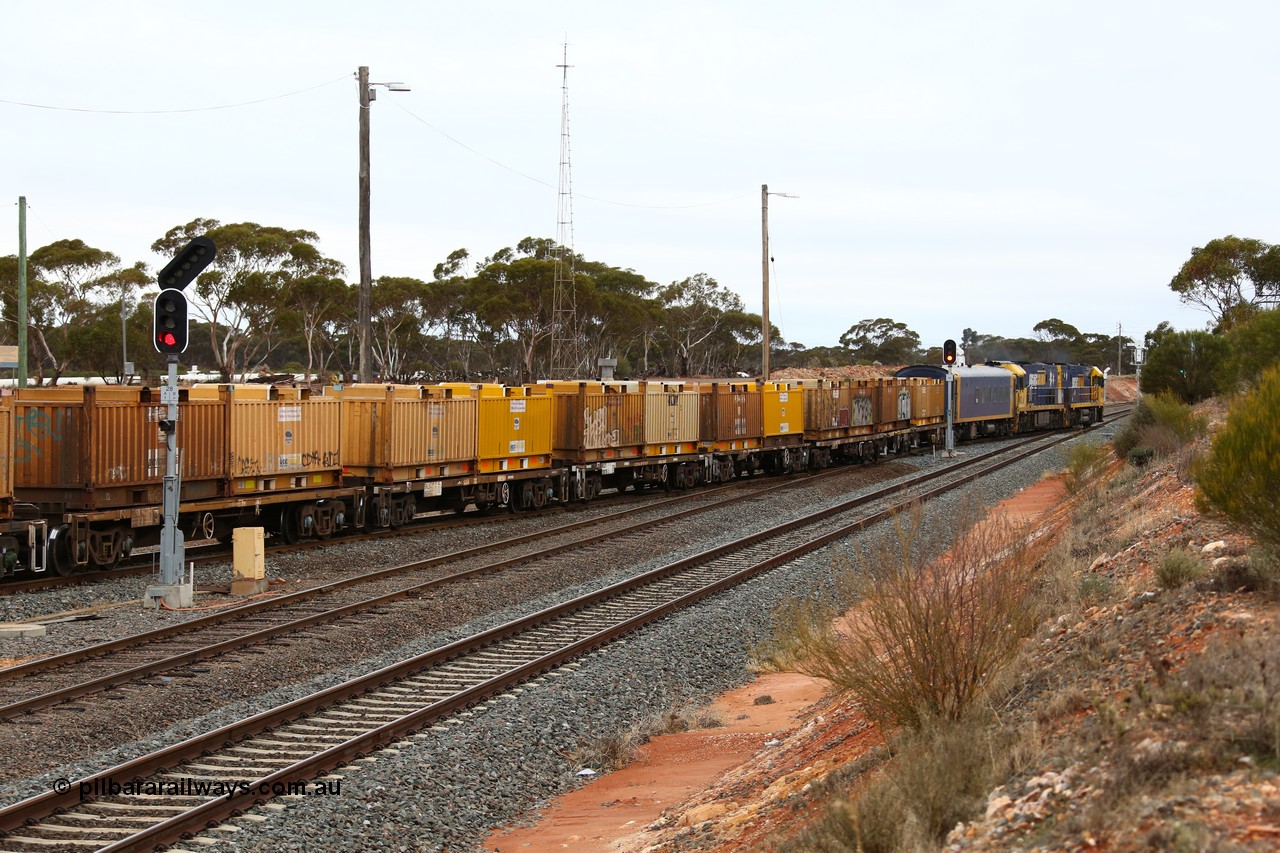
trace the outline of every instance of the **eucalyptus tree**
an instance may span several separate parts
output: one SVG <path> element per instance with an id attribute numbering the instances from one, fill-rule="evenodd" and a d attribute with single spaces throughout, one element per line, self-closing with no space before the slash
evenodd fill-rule
<path id="1" fill-rule="evenodd" d="M 54 382 L 82 358 L 74 342 L 85 326 L 94 324 L 99 313 L 104 278 L 118 269 L 121 260 L 114 253 L 88 246 L 80 239 L 57 240 L 30 253 L 28 269 L 28 334 L 37 381 L 42 383 L 47 377 Z M 10 282 L 5 274 L 6 305 L 16 304 L 16 260 L 13 266 L 12 299 L 9 298 Z"/>
<path id="2" fill-rule="evenodd" d="M 1225 330 L 1245 321 L 1260 307 L 1280 300 L 1280 247 L 1259 240 L 1228 235 L 1192 249 L 1191 255 L 1170 282 L 1170 288 L 1179 295 L 1181 301 L 1201 307 L 1209 313 L 1218 327 Z"/>
<path id="3" fill-rule="evenodd" d="M 662 307 L 663 317 L 661 336 L 669 348 L 668 371 L 681 376 L 689 376 L 710 368 L 712 361 L 707 355 L 717 334 L 729 328 L 733 317 L 744 313 L 744 304 L 737 294 L 722 287 L 715 279 L 704 273 L 700 273 L 660 288 L 657 295 Z"/>
<path id="4" fill-rule="evenodd" d="M 907 327 L 905 323 L 886 318 L 863 319 L 849 328 L 839 339 L 839 343 L 850 351 L 855 361 L 867 364 L 875 362 L 892 365 L 912 363 L 919 359 L 921 341 L 919 335 Z"/>
<path id="5" fill-rule="evenodd" d="M 159 255 L 173 255 L 195 236 L 209 236 L 217 246 L 217 255 L 212 265 L 194 282 L 193 310 L 208 323 L 210 341 L 217 368 L 225 380 L 264 365 L 291 322 L 297 323 L 299 318 L 288 310 L 293 284 L 311 275 L 330 276 L 342 267 L 319 253 L 317 235 L 309 230 L 291 230 L 248 222 L 223 225 L 216 220 L 199 218 L 170 230 L 150 247 Z"/>

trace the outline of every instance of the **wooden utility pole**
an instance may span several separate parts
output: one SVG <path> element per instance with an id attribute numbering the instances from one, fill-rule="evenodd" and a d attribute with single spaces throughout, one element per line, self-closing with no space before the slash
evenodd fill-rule
<path id="1" fill-rule="evenodd" d="M 371 289 L 372 285 L 371 264 L 370 215 L 370 132 L 369 115 L 370 99 L 369 73 L 367 65 L 358 68 L 359 110 L 359 203 L 358 228 L 360 279 L 359 304 L 359 382 L 366 383 L 371 381 L 370 327 L 371 323 Z"/>
<path id="2" fill-rule="evenodd" d="M 769 295 L 768 199 L 769 195 L 767 184 L 762 184 L 762 270 L 763 292 L 762 327 L 762 377 L 764 381 L 768 381 L 770 377 L 770 340 Z"/>
<path id="3" fill-rule="evenodd" d="M 18 362 L 17 387 L 26 388 L 28 374 L 27 340 L 28 336 L 28 302 L 26 220 L 26 196 L 19 196 L 19 251 L 18 274 L 18 290 L 16 311 L 17 317 L 17 330 Z"/>

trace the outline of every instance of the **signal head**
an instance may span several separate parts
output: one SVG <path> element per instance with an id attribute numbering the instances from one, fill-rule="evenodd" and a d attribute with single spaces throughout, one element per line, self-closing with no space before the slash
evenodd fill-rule
<path id="1" fill-rule="evenodd" d="M 188 306 L 186 296 L 180 289 L 168 288 L 155 297 L 153 309 L 153 343 L 160 354 L 180 354 L 186 350 L 188 343 Z"/>

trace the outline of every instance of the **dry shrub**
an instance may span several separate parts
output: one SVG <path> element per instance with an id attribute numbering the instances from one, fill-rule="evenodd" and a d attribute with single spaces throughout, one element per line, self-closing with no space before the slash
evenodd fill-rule
<path id="1" fill-rule="evenodd" d="M 1280 761 L 1280 637 L 1268 634 L 1264 636 L 1222 639 L 1209 644 L 1204 653 L 1190 660 L 1181 670 L 1178 677 L 1163 686 L 1161 699 L 1176 712 L 1186 716 L 1212 739 L 1242 752 L 1273 763 Z"/>
<path id="2" fill-rule="evenodd" d="M 724 727 L 725 723 L 720 713 L 712 708 L 691 703 L 682 703 L 603 737 L 582 744 L 565 757 L 576 766 L 608 771 L 620 769 L 633 761 L 640 746 L 649 742 L 654 736 L 710 728 Z"/>
<path id="3" fill-rule="evenodd" d="M 1204 574 L 1205 568 L 1201 559 L 1187 551 L 1179 549 L 1171 551 L 1165 554 L 1155 568 L 1155 577 L 1159 586 L 1165 590 L 1172 590 L 1180 588 L 1189 582 L 1198 578 Z"/>
<path id="4" fill-rule="evenodd" d="M 957 538 L 943 559 L 917 562 L 922 519 L 918 510 L 895 519 L 897 542 L 869 558 L 859 559 L 862 571 L 847 577 L 859 600 L 851 620 L 839 625 L 818 622 L 816 610 L 795 621 L 795 634 L 786 640 L 801 671 L 827 680 L 854 693 L 872 720 L 920 729 L 936 718 L 957 719 L 1012 657 L 1040 619 L 1034 565 L 1025 537 L 998 522 L 976 525 Z"/>
<path id="5" fill-rule="evenodd" d="M 886 774 L 858 798 L 853 814 L 857 848 L 865 852 L 935 849 L 958 822 L 970 820 L 981 812 L 991 789 L 1026 767 L 1040 749 L 1039 730 L 1032 724 L 1017 728 L 990 725 L 975 715 L 913 735 L 888 767 Z"/>
<path id="6" fill-rule="evenodd" d="M 1099 481 L 1107 466 L 1111 453 L 1105 446 L 1086 442 L 1077 442 L 1072 445 L 1063 479 L 1068 493 L 1073 496 L 1095 491 Z"/>

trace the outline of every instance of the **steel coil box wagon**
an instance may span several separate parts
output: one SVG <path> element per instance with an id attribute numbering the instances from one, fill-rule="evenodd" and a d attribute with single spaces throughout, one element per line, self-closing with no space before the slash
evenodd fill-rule
<path id="1" fill-rule="evenodd" d="M 703 480 L 699 450 L 698 392 L 679 382 L 547 381 L 527 386 L 533 394 L 548 397 L 552 408 L 552 439 L 555 464 L 567 471 L 570 498 L 589 501 L 605 487 L 621 489 L 646 485 L 690 487 Z"/>
<path id="2" fill-rule="evenodd" d="M 805 438 L 809 448 L 811 467 L 822 468 L 838 462 L 871 461 L 883 454 L 916 446 L 931 430 L 943 422 L 945 397 L 942 383 L 929 379 L 899 379 L 878 378 L 857 380 L 812 379 L 803 381 L 805 393 Z"/>
<path id="3" fill-rule="evenodd" d="M 719 481 L 763 470 L 773 472 L 798 470 L 808 464 L 803 443 L 804 427 L 804 389 L 797 383 L 725 380 L 699 383 L 700 403 L 700 449 L 713 457 L 711 480 Z"/>
<path id="4" fill-rule="evenodd" d="M 311 393 L 310 389 L 260 385 L 194 385 L 188 392 L 189 405 L 216 404 L 224 419 L 222 452 L 226 474 L 223 495 L 239 501 L 240 521 L 264 527 L 290 545 L 309 537 L 325 538 L 349 526 L 360 526 L 361 490 L 341 487 L 340 406 L 338 400 Z M 199 520 L 187 538 L 226 538 L 231 530 L 218 522 L 219 515 L 210 511 Z M 180 442 L 184 455 L 190 452 L 190 435 Z"/>
<path id="5" fill-rule="evenodd" d="M 14 459 L 15 497 L 37 506 L 49 523 L 49 564 L 57 573 L 68 573 L 78 567 L 111 567 L 140 545 L 158 544 L 163 519 L 160 504 L 168 453 L 162 429 L 167 413 L 158 389 L 111 386 L 63 386 L 17 390 L 14 398 L 17 439 Z M 218 402 L 189 403 L 185 390 L 180 395 L 178 422 L 184 446 L 180 468 L 183 501 L 219 500 L 226 494 L 225 420 Z"/>

